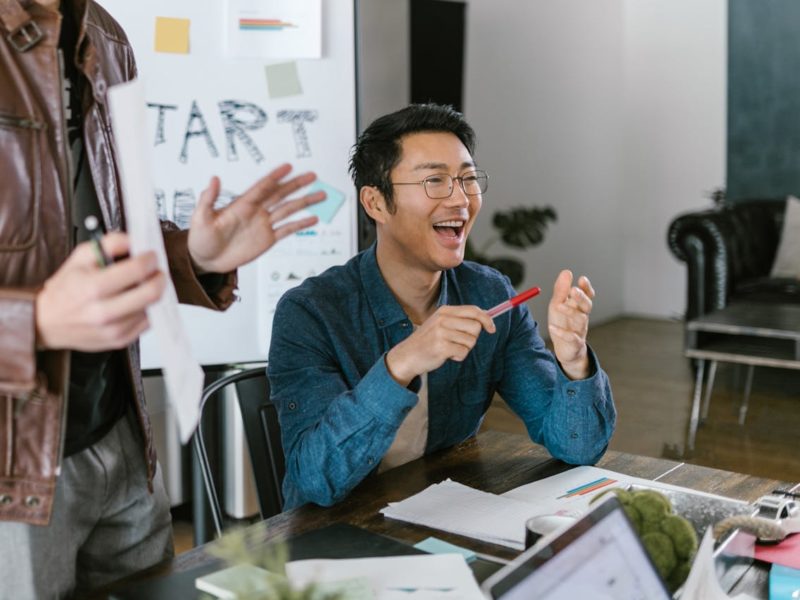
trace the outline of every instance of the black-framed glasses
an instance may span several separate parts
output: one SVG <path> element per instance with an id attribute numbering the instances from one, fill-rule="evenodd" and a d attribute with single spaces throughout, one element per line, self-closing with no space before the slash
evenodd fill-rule
<path id="1" fill-rule="evenodd" d="M 412 182 L 392 182 L 392 185 L 423 185 L 427 196 L 432 199 L 442 199 L 450 197 L 454 190 L 454 180 L 458 182 L 465 195 L 470 196 L 476 196 L 486 192 L 488 188 L 488 175 L 485 171 L 479 170 L 475 170 L 456 177 L 446 173 L 440 173 L 431 175 L 420 181 Z"/>

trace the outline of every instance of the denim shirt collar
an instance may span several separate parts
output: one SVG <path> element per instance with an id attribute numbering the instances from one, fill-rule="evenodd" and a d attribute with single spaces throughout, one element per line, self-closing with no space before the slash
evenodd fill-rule
<path id="1" fill-rule="evenodd" d="M 409 318 L 386 283 L 377 262 L 376 247 L 377 241 L 362 254 L 360 273 L 361 281 L 365 295 L 380 327 L 385 328 L 400 322 L 406 321 L 410 322 Z M 437 306 L 447 304 L 448 296 L 448 277 L 450 270 L 443 272 L 440 281 L 440 291 Z"/>

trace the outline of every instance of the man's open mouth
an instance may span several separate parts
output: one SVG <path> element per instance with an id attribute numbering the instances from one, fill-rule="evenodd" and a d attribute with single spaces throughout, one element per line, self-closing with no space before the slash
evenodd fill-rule
<path id="1" fill-rule="evenodd" d="M 460 237 L 464 231 L 465 221 L 461 220 L 450 220 L 437 223 L 434 224 L 433 227 L 437 234 L 443 237 L 454 239 L 456 239 Z"/>

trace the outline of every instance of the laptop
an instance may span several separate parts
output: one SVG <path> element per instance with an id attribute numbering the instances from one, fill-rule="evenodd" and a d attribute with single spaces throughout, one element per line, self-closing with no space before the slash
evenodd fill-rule
<path id="1" fill-rule="evenodd" d="M 595 600 L 668 600 L 672 598 L 617 498 L 610 494 L 607 499 L 561 534 L 548 541 L 544 539 L 488 579 L 481 587 L 488 597 L 497 600 L 572 600 L 578 598 L 591 598 Z"/>

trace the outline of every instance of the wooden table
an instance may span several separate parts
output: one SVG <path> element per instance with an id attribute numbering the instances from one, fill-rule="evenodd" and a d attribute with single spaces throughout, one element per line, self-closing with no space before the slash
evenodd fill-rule
<path id="1" fill-rule="evenodd" d="M 278 537 L 289 537 L 333 523 L 344 522 L 412 544 L 432 535 L 479 552 L 507 559 L 513 559 L 518 553 L 506 548 L 451 534 L 384 518 L 379 512 L 389 502 L 401 500 L 449 477 L 457 482 L 494 493 L 503 493 L 524 484 L 567 470 L 570 466 L 555 460 L 541 447 L 534 444 L 525 436 L 495 431 L 487 431 L 453 448 L 433 454 L 377 476 L 369 476 L 344 502 L 330 508 L 307 506 L 285 512 L 268 520 L 268 531 L 264 541 Z M 703 491 L 751 501 L 786 483 L 664 460 L 609 451 L 597 466 L 620 472 L 632 476 L 651 479 L 673 469 L 658 481 Z M 148 578 L 179 572 L 207 564 L 213 559 L 206 552 L 206 545 L 177 556 L 169 563 L 154 568 L 126 580 Z M 736 587 L 736 591 L 747 591 L 757 597 L 766 598 L 766 569 L 753 567 L 746 583 Z"/>
<path id="2" fill-rule="evenodd" d="M 739 413 L 739 423 L 744 424 L 748 407 L 754 367 L 759 366 L 800 369 L 800 305 L 747 302 L 739 302 L 689 321 L 686 326 L 686 340 L 685 355 L 698 361 L 687 445 L 689 450 L 694 450 L 696 433 L 699 423 L 707 417 L 718 361 L 748 365 L 743 398 Z M 706 361 L 711 361 L 701 414 L 700 404 Z"/>

